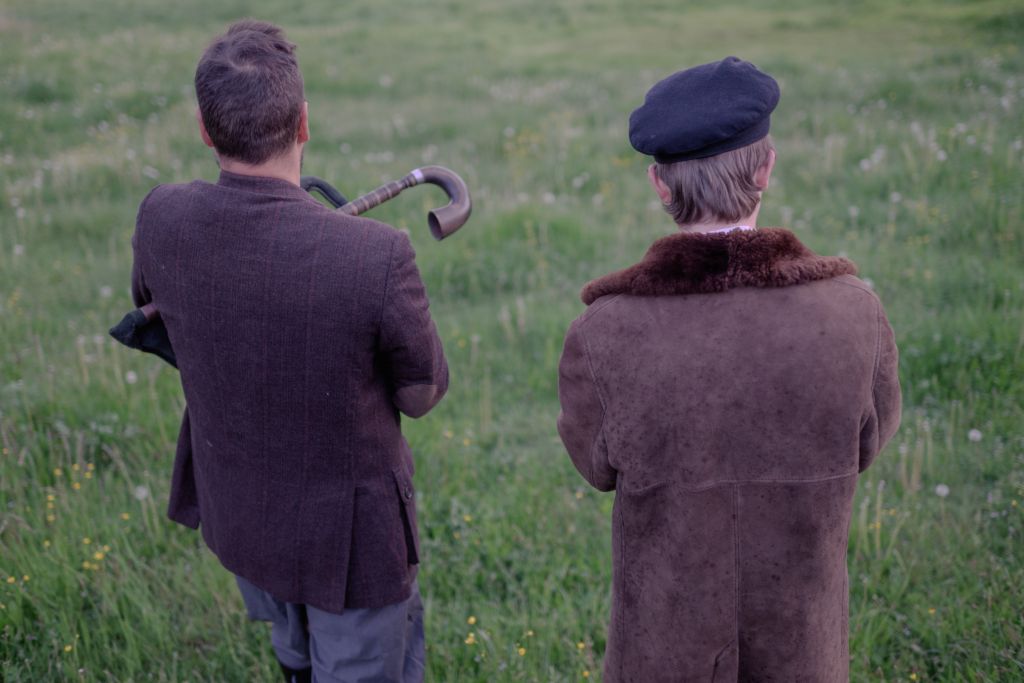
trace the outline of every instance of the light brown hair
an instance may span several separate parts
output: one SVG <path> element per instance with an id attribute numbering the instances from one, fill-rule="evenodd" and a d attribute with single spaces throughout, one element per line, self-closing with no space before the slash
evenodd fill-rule
<path id="1" fill-rule="evenodd" d="M 663 206 L 679 226 L 716 221 L 733 222 L 749 216 L 757 206 L 762 189 L 756 185 L 754 178 L 757 171 L 769 163 L 774 146 L 769 135 L 747 146 L 709 157 L 655 165 L 658 178 L 667 185 L 671 193 L 671 200 Z"/>
<path id="2" fill-rule="evenodd" d="M 200 60 L 195 73 L 195 89 L 203 123 L 218 154 L 249 164 L 258 164 L 284 152 L 295 142 L 304 101 L 303 81 L 295 54 L 295 45 L 286 40 L 282 29 L 270 23 L 247 19 L 233 23 L 224 34 L 213 39 Z"/>

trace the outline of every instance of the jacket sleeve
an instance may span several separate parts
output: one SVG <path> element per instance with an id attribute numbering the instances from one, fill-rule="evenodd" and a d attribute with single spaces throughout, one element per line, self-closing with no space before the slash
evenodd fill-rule
<path id="1" fill-rule="evenodd" d="M 133 262 L 131 276 L 131 292 L 134 304 L 138 309 L 152 301 L 152 296 L 146 285 L 142 271 L 141 257 L 142 251 L 140 243 L 140 235 L 144 209 L 151 196 L 156 192 L 158 185 L 150 191 L 140 204 L 137 214 L 135 229 L 131 238 L 131 243 L 133 254 Z"/>
<path id="2" fill-rule="evenodd" d="M 595 488 L 602 491 L 614 490 L 616 483 L 616 471 L 609 463 L 606 442 L 602 431 L 605 409 L 591 366 L 583 333 L 578 319 L 569 327 L 560 361 L 558 391 L 561 410 L 557 422 L 558 432 L 573 463 L 582 476 Z"/>
<path id="3" fill-rule="evenodd" d="M 880 304 L 877 311 L 878 321 L 877 359 L 872 386 L 872 402 L 864 425 L 861 430 L 859 471 L 864 471 L 894 435 L 900 423 L 902 403 L 898 372 L 898 352 L 893 331 Z"/>
<path id="4" fill-rule="evenodd" d="M 403 413 L 415 419 L 424 415 L 440 401 L 448 387 L 448 368 L 439 336 L 429 312 L 429 304 L 425 289 L 415 262 L 415 254 L 407 236 L 399 232 L 393 244 L 381 315 L 379 349 L 392 385 L 392 399 L 396 407 Z"/>
<path id="5" fill-rule="evenodd" d="M 131 292 L 134 305 L 139 308 L 152 301 L 152 297 L 145 283 L 141 268 L 139 249 L 137 244 L 138 238 L 138 232 L 136 231 L 131 240 L 133 249 L 133 261 L 131 277 Z"/>

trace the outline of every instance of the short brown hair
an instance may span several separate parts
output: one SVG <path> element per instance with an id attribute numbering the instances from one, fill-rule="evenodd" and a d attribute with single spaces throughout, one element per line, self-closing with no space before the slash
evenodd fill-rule
<path id="1" fill-rule="evenodd" d="M 657 175 L 670 189 L 671 199 L 664 207 L 679 226 L 715 221 L 732 222 L 749 216 L 757 206 L 762 188 L 756 186 L 754 179 L 756 172 L 768 163 L 774 146 L 769 135 L 749 145 L 709 157 L 655 165 Z"/>
<path id="2" fill-rule="evenodd" d="M 217 37 L 208 46 L 198 64 L 195 75 L 195 86 L 198 104 L 204 125 L 219 154 L 249 164 L 258 164 L 284 152 L 295 142 L 304 101 L 303 81 L 295 54 L 295 45 L 286 40 L 282 29 L 270 23 L 247 19 L 233 23 L 224 34 Z"/>

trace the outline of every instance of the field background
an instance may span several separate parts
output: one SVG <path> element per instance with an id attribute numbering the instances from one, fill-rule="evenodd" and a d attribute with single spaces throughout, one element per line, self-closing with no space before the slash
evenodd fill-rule
<path id="1" fill-rule="evenodd" d="M 191 76 L 204 43 L 233 19 L 249 15 L 281 23 L 299 46 L 313 125 L 305 171 L 329 179 L 351 197 L 426 162 L 447 165 L 464 175 L 475 197 L 474 217 L 464 230 L 441 245 L 430 240 L 423 211 L 441 201 L 437 190 L 417 189 L 371 214 L 410 230 L 452 368 L 452 391 L 437 411 L 405 427 L 417 456 L 430 681 L 599 681 L 609 601 L 611 496 L 588 490 L 556 439 L 556 367 L 565 328 L 582 309 L 577 292 L 587 280 L 640 259 L 648 243 L 674 229 L 645 183 L 645 160 L 627 146 L 626 119 L 652 83 L 680 67 L 738 54 L 777 76 L 784 92 L 772 124 L 780 158 L 760 224 L 790 226 L 814 250 L 853 258 L 885 302 L 902 352 L 904 427 L 860 483 L 850 541 L 852 679 L 856 681 L 1024 681 L 1024 388 L 1024 234 L 1022 230 L 1024 10 L 1013 0 L 785 2 L 512 0 L 243 2 L 2 0 L 0 15 L 0 677 L 4 681 L 275 681 L 277 677 L 265 625 L 247 622 L 232 580 L 194 534 L 163 517 L 182 398 L 176 374 L 155 359 L 118 348 L 105 332 L 129 307 L 130 236 L 138 202 L 154 183 L 216 178 L 217 169 L 194 129 Z"/>

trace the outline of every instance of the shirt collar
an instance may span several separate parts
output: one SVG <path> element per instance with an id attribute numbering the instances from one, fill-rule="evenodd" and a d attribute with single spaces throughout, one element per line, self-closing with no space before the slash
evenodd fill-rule
<path id="1" fill-rule="evenodd" d="M 725 227 L 714 230 L 708 231 L 704 234 L 726 233 L 738 230 L 741 231 L 745 231 L 754 230 L 754 228 L 750 226 L 746 225 L 737 225 L 735 226 Z"/>

